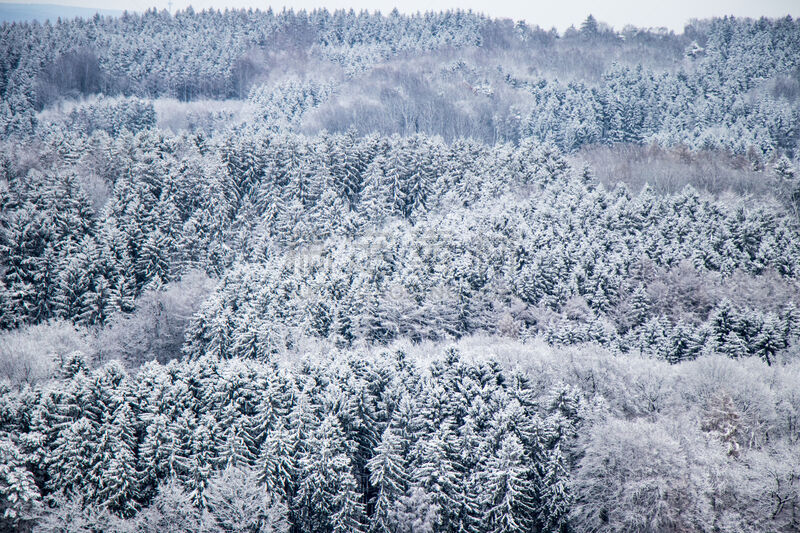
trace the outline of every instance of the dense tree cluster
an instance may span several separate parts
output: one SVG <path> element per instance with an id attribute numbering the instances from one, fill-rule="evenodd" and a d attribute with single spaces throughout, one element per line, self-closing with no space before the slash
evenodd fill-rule
<path id="1" fill-rule="evenodd" d="M 521 335 L 542 334 L 556 344 L 595 341 L 627 351 L 635 348 L 677 361 L 707 350 L 772 359 L 789 345 L 796 330 L 793 281 L 798 275 L 800 252 L 792 213 L 767 206 L 727 205 L 688 188 L 675 195 L 657 195 L 647 188 L 634 196 L 621 186 L 609 191 L 584 170 L 573 170 L 557 150 L 547 146 L 484 145 L 462 141 L 448 145 L 435 138 L 332 135 L 313 137 L 247 130 L 209 140 L 196 136 L 167 136 L 148 131 L 111 138 L 101 132 L 86 138 L 54 135 L 42 146 L 42 160 L 61 157 L 60 163 L 16 177 L 13 164 L 2 217 L 3 315 L 5 328 L 59 317 L 86 325 L 104 325 L 113 316 L 133 312 L 136 298 L 198 267 L 215 276 L 224 274 L 222 284 L 194 324 L 189 336 L 194 358 L 212 346 L 222 355 L 229 345 L 253 344 L 239 337 L 261 337 L 266 352 L 304 335 L 331 337 L 347 344 L 360 337 L 379 343 L 406 336 L 413 339 L 456 337 L 480 331 Z M 109 175 L 109 197 L 100 216 L 91 211 L 85 167 Z M 778 292 L 768 301 L 732 288 L 754 282 Z M 690 286 L 693 282 L 711 292 L 705 295 Z M 664 288 L 665 274 L 675 282 Z"/>
<path id="2" fill-rule="evenodd" d="M 96 101 L 83 106 L 76 107 L 68 113 L 64 127 L 73 132 L 82 132 L 89 135 L 96 130 L 101 130 L 115 137 L 124 130 L 134 133 L 154 127 L 156 123 L 156 114 L 151 102 L 135 98 L 106 99 L 101 97 Z"/>
<path id="3" fill-rule="evenodd" d="M 800 30 L 795 20 L 717 19 L 690 23 L 682 34 L 628 27 L 618 32 L 592 18 L 562 33 L 461 11 L 412 15 L 316 11 L 187 11 L 0 26 L 0 531 L 468 532 L 673 531 L 794 531 L 800 529 L 800 342 L 800 170 Z"/>
<path id="4" fill-rule="evenodd" d="M 291 80 L 274 87 L 263 85 L 255 87 L 251 90 L 248 100 L 256 107 L 255 114 L 276 130 L 290 130 L 297 127 L 306 112 L 317 107 L 329 97 L 333 89 L 331 84 L 309 82 L 301 83 L 295 80 Z"/>
<path id="5" fill-rule="evenodd" d="M 423 132 L 449 139 L 468 136 L 490 142 L 531 140 L 548 141 L 567 151 L 592 143 L 657 143 L 729 151 L 749 157 L 755 167 L 782 153 L 797 156 L 799 111 L 798 68 L 797 22 L 789 19 L 755 21 L 727 18 L 689 25 L 682 36 L 629 29 L 617 33 L 591 20 L 562 36 L 520 23 L 512 24 L 461 11 L 409 16 L 345 12 L 195 11 L 189 10 L 172 15 L 152 10 L 141 15 L 68 21 L 52 24 L 5 24 L 0 47 L 0 94 L 4 95 L 0 116 L 0 128 L 10 134 L 28 134 L 35 130 L 35 111 L 63 96 L 102 93 L 155 98 L 166 95 L 188 101 L 202 97 L 242 98 L 249 94 L 257 103 L 255 115 L 272 123 L 299 127 L 304 110 L 323 104 L 319 112 L 304 120 L 304 129 L 342 131 L 354 126 L 360 133 L 410 134 Z M 271 82 L 290 72 L 305 78 L 306 74 L 297 64 L 314 63 L 323 80 L 312 82 Z M 577 64 L 567 56 L 596 54 L 604 53 L 595 65 Z M 569 65 L 567 72 L 559 71 L 558 62 Z"/>
<path id="6" fill-rule="evenodd" d="M 384 352 L 327 348 L 292 363 L 206 357 L 193 361 L 147 364 L 131 375 L 115 362 L 91 370 L 79 351 L 62 360 L 59 380 L 32 388 L 3 388 L 0 428 L 0 502 L 3 528 L 42 531 L 150 531 L 159 527 L 172 531 L 539 531 L 665 529 L 713 530 L 716 524 L 737 531 L 787 531 L 798 527 L 797 423 L 800 407 L 797 363 L 774 368 L 752 358 L 748 364 L 712 355 L 679 366 L 631 356 L 620 358 L 598 348 L 561 351 L 493 339 L 469 339 L 457 348 L 434 345 Z"/>
<path id="7" fill-rule="evenodd" d="M 584 184 L 579 176 L 530 186 L 532 199 L 506 195 L 501 200 L 447 210 L 447 215 L 429 215 L 414 223 L 396 221 L 354 240 L 337 238 L 298 253 L 274 255 L 258 266 L 248 261 L 229 270 L 188 331 L 186 351 L 193 358 L 210 352 L 248 357 L 287 347 L 304 335 L 315 335 L 347 344 L 358 338 L 384 343 L 397 338 L 426 339 L 456 337 L 480 331 L 518 336 L 543 335 L 552 343 L 567 344 L 593 341 L 625 351 L 638 350 L 674 361 L 693 358 L 705 351 L 720 351 L 735 357 L 758 355 L 769 363 L 790 344 L 797 332 L 795 273 L 797 242 L 790 217 L 779 230 L 774 214 L 749 212 L 742 207 L 727 210 L 690 189 L 672 197 L 658 197 L 646 190 L 634 198 L 623 189 L 608 191 Z M 749 283 L 778 294 L 743 294 L 738 288 Z"/>
<path id="8" fill-rule="evenodd" d="M 535 106 L 521 121 L 519 137 L 551 141 L 565 150 L 574 150 L 591 143 L 641 143 L 656 142 L 667 146 L 681 144 L 697 149 L 723 150 L 751 157 L 757 166 L 763 155 L 771 156 L 774 151 L 796 153 L 798 142 L 798 106 L 783 99 L 763 97 L 755 101 L 748 88 L 740 89 L 741 84 L 754 83 L 747 77 L 743 80 L 710 78 L 708 69 L 718 69 L 718 64 L 705 64 L 691 73 L 658 73 L 637 68 L 618 67 L 606 73 L 600 86 L 590 87 L 574 82 L 566 85 L 555 82 L 521 83 L 509 76 L 508 83 L 528 89 L 534 98 Z M 798 67 L 787 61 L 787 72 Z"/>
<path id="9" fill-rule="evenodd" d="M 212 515 L 221 530 L 230 531 L 224 489 L 245 475 L 273 505 L 263 507 L 263 516 L 251 515 L 262 503 L 255 498 L 243 512 L 249 523 L 268 519 L 304 531 L 402 531 L 475 529 L 486 531 L 561 530 L 569 508 L 566 451 L 583 419 L 584 400 L 570 388 L 536 391 L 522 374 L 503 371 L 497 364 L 465 362 L 453 351 L 425 371 L 401 352 L 365 360 L 358 354 L 341 353 L 326 363 L 309 364 L 290 372 L 273 365 L 243 360 L 224 362 L 214 359 L 167 365 L 147 364 L 134 377 L 113 363 L 89 372 L 76 357 L 63 366 L 64 377 L 56 386 L 3 394 L 2 467 L 10 469 L 6 479 L 0 478 L 0 504 L 20 512 L 5 515 L 6 524 L 25 519 L 25 512 L 52 499 L 50 513 L 62 513 L 72 502 L 110 512 L 118 518 L 130 518 L 149 505 L 157 505 L 165 490 L 182 490 L 188 506 Z M 66 522 L 59 527 L 72 531 L 76 523 Z M 140 520 L 153 520 L 146 510 Z"/>

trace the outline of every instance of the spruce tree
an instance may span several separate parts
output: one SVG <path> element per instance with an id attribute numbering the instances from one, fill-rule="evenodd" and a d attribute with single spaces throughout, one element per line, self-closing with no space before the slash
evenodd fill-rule
<path id="1" fill-rule="evenodd" d="M 257 464 L 260 475 L 259 479 L 264 485 L 266 490 L 281 497 L 285 502 L 291 502 L 294 496 L 296 479 L 296 450 L 297 444 L 294 440 L 293 434 L 284 424 L 283 419 L 280 419 L 275 427 L 271 429 L 263 445 Z"/>
<path id="2" fill-rule="evenodd" d="M 367 463 L 367 467 L 370 472 L 370 483 L 375 489 L 377 494 L 372 505 L 373 510 L 370 520 L 370 531 L 378 533 L 393 531 L 390 515 L 391 507 L 407 489 L 408 479 L 403 451 L 403 443 L 400 437 L 390 425 L 384 432 L 380 442 L 375 450 L 375 454 Z"/>
<path id="3" fill-rule="evenodd" d="M 521 442 L 515 435 L 508 435 L 502 442 L 496 454 L 492 456 L 487 465 L 486 472 L 485 498 L 484 503 L 486 509 L 487 531 L 501 533 L 531 531 L 534 527 L 536 512 L 536 496 L 531 476 L 530 466 Z"/>
<path id="4" fill-rule="evenodd" d="M 568 530 L 568 516 L 572 502 L 572 497 L 569 486 L 568 466 L 561 450 L 560 444 L 547 453 L 547 461 L 543 468 L 544 473 L 541 479 L 538 494 L 538 508 L 537 519 L 542 531 L 552 533 L 562 533 Z"/>
<path id="5" fill-rule="evenodd" d="M 8 531 L 20 531 L 25 530 L 41 507 L 41 496 L 33 475 L 26 467 L 24 457 L 13 442 L 4 436 L 0 441 L 0 529 Z"/>

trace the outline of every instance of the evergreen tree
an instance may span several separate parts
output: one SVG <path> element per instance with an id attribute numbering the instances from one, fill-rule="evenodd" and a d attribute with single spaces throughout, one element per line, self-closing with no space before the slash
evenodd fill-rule
<path id="1" fill-rule="evenodd" d="M 208 502 L 206 492 L 212 469 L 213 461 L 216 453 L 211 436 L 212 428 L 206 423 L 201 422 L 194 428 L 191 438 L 191 446 L 184 482 L 189 496 L 193 504 L 203 509 L 207 507 Z"/>
<path id="2" fill-rule="evenodd" d="M 113 413 L 110 421 L 101 430 L 98 445 L 94 452 L 92 474 L 98 476 L 97 484 L 96 501 L 110 510 L 123 516 L 130 517 L 139 509 L 138 500 L 140 496 L 139 487 L 139 478 L 136 468 L 136 422 L 129 404 L 123 400 Z"/>
<path id="3" fill-rule="evenodd" d="M 264 443 L 257 463 L 261 481 L 269 493 L 276 494 L 285 501 L 290 502 L 294 496 L 296 479 L 296 450 L 298 443 L 294 441 L 294 437 L 281 419 L 269 433 Z"/>
<path id="4" fill-rule="evenodd" d="M 136 265 L 136 272 L 137 282 L 141 288 L 147 286 L 157 288 L 170 281 L 170 266 L 171 262 L 170 253 L 172 249 L 172 244 L 171 239 L 157 228 L 143 241 L 141 250 L 137 258 Z"/>
<path id="5" fill-rule="evenodd" d="M 753 341 L 753 352 L 770 366 L 773 362 L 776 353 L 785 347 L 784 340 L 781 338 L 779 320 L 774 315 L 770 315 L 763 324 L 758 334 Z"/>
<path id="6" fill-rule="evenodd" d="M 181 444 L 178 434 L 165 415 L 159 413 L 147 418 L 146 431 L 143 442 L 139 448 L 139 461 L 138 470 L 141 476 L 142 493 L 143 499 L 147 499 L 150 495 L 155 493 L 163 479 L 176 479 L 187 468 L 187 458 L 182 456 Z"/>
<path id="7" fill-rule="evenodd" d="M 701 352 L 701 346 L 696 337 L 691 327 L 679 321 L 672 329 L 668 336 L 666 356 L 667 360 L 672 363 L 677 363 L 681 361 L 694 359 Z"/>
<path id="8" fill-rule="evenodd" d="M 357 485 L 352 473 L 351 459 L 342 448 L 345 442 L 340 424 L 334 415 L 328 415 L 322 422 L 318 430 L 309 436 L 308 448 L 298 460 L 299 476 L 298 488 L 293 505 L 296 510 L 300 527 L 307 530 L 344 532 L 345 531 L 363 531 L 365 521 L 363 505 L 357 492 Z"/>
<path id="9" fill-rule="evenodd" d="M 560 533 L 568 530 L 568 516 L 572 503 L 572 499 L 569 488 L 568 466 L 564 457 L 561 452 L 560 443 L 548 453 L 546 463 L 543 467 L 544 474 L 540 480 L 541 487 L 538 495 L 539 509 L 537 515 L 537 519 L 542 531 Z"/>
<path id="10" fill-rule="evenodd" d="M 460 514 L 463 502 L 463 492 L 462 478 L 450 454 L 448 441 L 451 433 L 446 429 L 438 429 L 422 445 L 419 455 L 419 463 L 412 473 L 412 484 L 421 488 L 431 497 L 431 503 L 436 510 L 436 516 L 435 529 L 440 530 L 457 530 L 461 521 Z"/>
<path id="11" fill-rule="evenodd" d="M 375 489 L 377 493 L 375 500 L 372 504 L 373 510 L 370 520 L 370 531 L 381 532 L 393 531 L 390 515 L 391 507 L 407 489 L 408 479 L 403 452 L 403 443 L 390 424 L 384 432 L 375 454 L 366 464 L 370 472 L 370 483 Z"/>
<path id="12" fill-rule="evenodd" d="M 250 466 L 254 462 L 250 449 L 251 438 L 244 424 L 246 420 L 244 415 L 235 410 L 228 415 L 224 414 L 220 417 L 220 422 L 213 433 L 219 438 L 217 464 L 220 469 Z"/>
<path id="13" fill-rule="evenodd" d="M 644 286 L 639 284 L 630 297 L 630 308 L 628 318 L 633 328 L 637 327 L 642 325 L 647 319 L 650 308 L 650 301 Z"/>
<path id="14" fill-rule="evenodd" d="M 531 531 L 534 526 L 534 519 L 536 515 L 536 500 L 529 466 L 522 444 L 516 436 L 510 434 L 502 442 L 497 452 L 488 462 L 486 471 L 485 502 L 487 513 L 487 531 L 496 532 Z M 560 520 L 557 499 L 545 501 L 544 507 L 547 520 Z"/>
<path id="15" fill-rule="evenodd" d="M 66 259 L 62 267 L 57 284 L 55 302 L 55 311 L 57 316 L 69 320 L 77 318 L 84 310 L 83 306 L 85 294 L 90 289 L 90 284 L 88 264 L 88 259 L 82 251 L 77 250 L 72 256 Z"/>
<path id="16" fill-rule="evenodd" d="M 365 172 L 365 183 L 359 207 L 368 222 L 376 226 L 380 226 L 393 213 L 392 200 L 390 196 L 390 191 L 388 179 L 385 174 L 384 168 L 386 164 L 383 158 L 379 157 L 371 163 Z"/>
<path id="17" fill-rule="evenodd" d="M 24 530 L 38 512 L 41 505 L 41 497 L 33 475 L 26 467 L 24 458 L 15 445 L 8 438 L 1 438 L 0 443 L 0 512 L 0 529 L 8 531 L 19 531 Z"/>

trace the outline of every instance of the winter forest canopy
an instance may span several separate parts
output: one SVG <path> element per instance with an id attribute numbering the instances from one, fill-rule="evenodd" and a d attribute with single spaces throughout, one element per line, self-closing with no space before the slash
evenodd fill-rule
<path id="1" fill-rule="evenodd" d="M 77 532 L 677 532 L 800 532 L 800 22 L 791 18 L 690 20 L 681 34 L 629 26 L 617 31 L 591 17 L 563 33 L 461 11 L 412 15 L 316 11 L 167 11 L 0 26 L 0 531 Z"/>

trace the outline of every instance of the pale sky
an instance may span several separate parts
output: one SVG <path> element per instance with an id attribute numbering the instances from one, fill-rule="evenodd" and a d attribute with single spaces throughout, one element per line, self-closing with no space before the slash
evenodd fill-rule
<path id="1" fill-rule="evenodd" d="M 459 8 L 470 9 L 495 17 L 521 19 L 547 29 L 555 27 L 562 31 L 571 25 L 577 26 L 590 12 L 597 19 L 620 29 L 627 23 L 642 27 L 666 27 L 680 33 L 688 19 L 728 15 L 762 17 L 800 16 L 800 1 L 796 0 L 624 0 L 615 2 L 596 0 L 530 0 L 526 1 L 502 0 L 409 0 L 401 2 L 394 0 L 280 0 L 275 2 L 252 0 L 172 0 L 173 11 L 191 5 L 196 10 L 213 7 L 219 9 L 227 7 L 249 7 L 265 9 L 270 5 L 275 11 L 285 7 L 312 9 L 324 6 L 330 10 L 341 8 L 379 10 L 386 14 L 396 6 L 401 12 L 434 11 Z M 150 7 L 167 8 L 168 0 L 14 0 L 20 3 L 48 3 L 110 9 L 127 9 L 131 11 L 141 11 Z"/>

